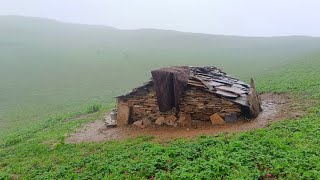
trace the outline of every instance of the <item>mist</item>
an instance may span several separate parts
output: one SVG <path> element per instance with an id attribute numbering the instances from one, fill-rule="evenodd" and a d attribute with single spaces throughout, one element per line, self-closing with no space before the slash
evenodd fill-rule
<path id="1" fill-rule="evenodd" d="M 1 2 L 0 9 L 0 15 L 17 15 L 39 17 L 59 20 L 64 22 L 110 26 L 122 29 L 133 29 L 150 28 L 200 33 L 228 35 L 253 36 L 289 36 L 293 35 L 316 36 L 320 36 L 320 27 L 318 23 L 320 16 L 318 9 L 320 2 L 316 0 L 265 0 L 261 1 L 249 0 L 236 1 L 228 0 L 223 1 L 215 0 L 163 0 L 159 1 L 141 0 L 130 1 L 120 0 L 81 0 L 70 0 L 66 1 L 62 0 L 51 0 L 47 1 L 37 0 L 24 1 L 24 0 L 6 0 Z"/>

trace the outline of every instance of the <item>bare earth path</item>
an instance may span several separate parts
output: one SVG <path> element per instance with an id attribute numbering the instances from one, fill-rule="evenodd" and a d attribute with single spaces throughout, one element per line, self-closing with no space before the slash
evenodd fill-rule
<path id="1" fill-rule="evenodd" d="M 294 100 L 288 95 L 284 94 L 276 94 L 266 93 L 268 94 L 261 94 L 263 111 L 256 119 L 249 120 L 251 121 L 244 120 L 234 123 L 230 123 L 219 126 L 214 126 L 209 122 L 196 122 L 190 127 L 182 127 L 160 126 L 162 127 L 153 126 L 142 129 L 135 127 L 106 128 L 104 121 L 100 120 L 87 124 L 81 128 L 75 133 L 69 135 L 67 139 L 67 143 L 93 142 L 97 142 L 109 140 L 120 140 L 144 135 L 145 136 L 154 136 L 156 141 L 170 141 L 171 139 L 182 138 L 192 138 L 201 135 L 216 135 L 223 132 L 226 133 L 242 132 L 265 127 L 271 122 L 287 119 L 295 118 L 301 116 L 305 111 L 300 105 L 296 104 Z"/>

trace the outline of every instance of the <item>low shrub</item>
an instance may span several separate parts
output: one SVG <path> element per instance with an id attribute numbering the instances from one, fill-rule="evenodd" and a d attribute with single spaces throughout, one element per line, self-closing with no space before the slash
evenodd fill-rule
<path id="1" fill-rule="evenodd" d="M 88 114 L 96 112 L 100 110 L 102 106 L 101 104 L 94 104 L 90 105 L 88 108 L 87 106 L 87 111 L 86 111 Z"/>

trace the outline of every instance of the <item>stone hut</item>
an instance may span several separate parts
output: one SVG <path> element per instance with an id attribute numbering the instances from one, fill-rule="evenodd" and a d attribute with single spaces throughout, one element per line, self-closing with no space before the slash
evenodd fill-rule
<path id="1" fill-rule="evenodd" d="M 217 115 L 226 122 L 232 122 L 242 118 L 254 118 L 261 112 L 261 100 L 256 92 L 254 83 L 252 79 L 250 85 L 228 75 L 215 67 L 170 67 L 153 71 L 151 80 L 129 92 L 128 94 L 117 96 L 117 126 L 124 126 L 145 119 L 152 123 L 156 122 L 158 118 L 175 117 L 174 120 L 186 115 L 193 120 L 206 121 L 210 121 L 212 115 Z"/>

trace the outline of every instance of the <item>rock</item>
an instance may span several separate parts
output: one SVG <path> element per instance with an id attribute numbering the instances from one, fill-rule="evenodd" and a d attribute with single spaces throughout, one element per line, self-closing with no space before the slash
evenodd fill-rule
<path id="1" fill-rule="evenodd" d="M 161 125 L 165 123 L 165 118 L 163 117 L 159 117 L 155 122 L 155 124 L 160 125 Z"/>
<path id="2" fill-rule="evenodd" d="M 213 125 L 221 125 L 225 124 L 225 122 L 218 113 L 216 113 L 212 115 L 211 114 L 210 119 Z"/>
<path id="3" fill-rule="evenodd" d="M 143 129 L 144 128 L 146 127 L 143 125 L 143 121 L 141 120 L 138 121 L 135 121 L 133 124 L 133 125 Z"/>
<path id="4" fill-rule="evenodd" d="M 249 105 L 250 115 L 251 117 L 249 118 L 253 118 L 257 117 L 262 110 L 261 103 L 261 99 L 256 91 L 255 86 L 254 80 L 251 78 L 250 86 L 250 90 L 248 95 L 247 96 L 248 105 Z"/>
<path id="5" fill-rule="evenodd" d="M 173 115 L 169 115 L 171 116 L 167 116 L 165 119 L 165 124 L 167 124 L 167 125 L 176 127 L 177 125 L 177 121 L 176 123 L 177 118 Z"/>
<path id="6" fill-rule="evenodd" d="M 152 124 L 152 121 L 147 118 L 143 118 L 142 121 L 144 126 L 148 126 Z"/>
<path id="7" fill-rule="evenodd" d="M 237 121 L 237 117 L 236 114 L 229 114 L 231 115 L 226 115 L 224 119 L 224 121 L 228 123 L 235 122 Z"/>
<path id="8" fill-rule="evenodd" d="M 176 122 L 172 125 L 175 127 L 177 127 L 178 123 Z"/>
<path id="9" fill-rule="evenodd" d="M 168 120 L 164 123 L 170 126 L 172 126 L 176 127 L 177 125 L 177 123 L 171 120 Z"/>
<path id="10" fill-rule="evenodd" d="M 109 128 L 113 128 L 117 127 L 117 122 L 114 120 L 107 120 L 109 121 L 105 121 L 106 127 Z"/>
<path id="11" fill-rule="evenodd" d="M 170 115 L 165 118 L 167 121 L 171 121 L 175 122 L 177 119 L 174 115 Z"/>
<path id="12" fill-rule="evenodd" d="M 177 123 L 182 125 L 183 126 L 191 126 L 192 124 L 192 119 L 190 115 L 191 114 L 181 114 L 177 122 Z"/>
<path id="13" fill-rule="evenodd" d="M 119 103 L 118 106 L 117 119 L 116 117 L 117 121 L 117 126 L 121 127 L 122 126 L 127 126 L 129 121 L 130 113 L 130 108 L 128 104 L 126 103 Z"/>
<path id="14" fill-rule="evenodd" d="M 109 114 L 105 116 L 104 121 L 107 128 L 112 128 L 117 127 L 117 121 L 116 120 L 112 120 Z"/>

